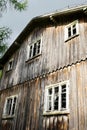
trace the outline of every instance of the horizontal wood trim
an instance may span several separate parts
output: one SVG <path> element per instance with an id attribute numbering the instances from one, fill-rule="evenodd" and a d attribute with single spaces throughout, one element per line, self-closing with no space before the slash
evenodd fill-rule
<path id="1" fill-rule="evenodd" d="M 31 58 L 24 62 L 28 63 L 31 63 L 38 59 L 40 55 L 41 56 L 43 54 L 39 54 Z"/>
<path id="2" fill-rule="evenodd" d="M 64 110 L 66 111 L 60 111 L 48 112 L 43 112 L 43 116 L 55 115 L 59 115 L 70 114 L 70 111 L 68 110 Z"/>

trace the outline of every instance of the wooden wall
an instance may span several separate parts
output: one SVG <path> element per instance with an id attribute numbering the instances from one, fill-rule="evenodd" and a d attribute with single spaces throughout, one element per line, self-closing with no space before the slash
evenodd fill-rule
<path id="1" fill-rule="evenodd" d="M 24 40 L 22 45 L 21 46 L 12 57 L 14 57 L 14 67 L 12 71 L 8 72 L 6 72 L 7 62 L 6 65 L 4 67 L 2 80 L 1 81 L 0 89 L 2 89 L 10 87 L 24 82 L 28 80 L 30 80 L 45 74 L 48 73 L 55 71 L 66 66 L 66 67 L 82 60 L 85 60 L 87 56 L 87 39 L 86 35 L 87 29 L 87 17 L 84 15 L 77 15 L 66 19 L 65 18 L 61 18 L 61 20 L 55 28 L 55 26 L 51 26 L 42 28 L 37 28 Z M 39 38 L 40 36 L 42 39 L 42 51 L 41 55 L 37 58 L 31 61 L 32 62 L 28 61 L 28 57 L 27 57 L 29 53 L 28 47 L 30 43 L 31 43 L 37 39 Z M 79 35 L 66 42 L 64 40 L 64 26 L 78 19 L 79 23 Z"/>
<path id="2" fill-rule="evenodd" d="M 79 62 L 81 63 L 74 64 L 71 66 L 66 67 L 62 69 L 60 69 L 52 73 L 50 73 L 41 77 L 35 78 L 37 79 L 30 80 L 18 85 L 1 91 L 0 94 L 0 130 L 86 130 L 87 128 L 87 60 L 83 61 Z M 69 86 L 69 106 L 70 112 L 69 114 L 57 115 L 50 115 L 52 116 L 43 115 L 44 99 L 44 94 L 45 86 L 57 83 L 68 80 L 69 80 L 70 85 Z M 6 97 L 17 94 L 18 96 L 18 101 L 17 110 L 14 118 L 10 119 L 3 119 L 2 116 L 5 99 Z"/>

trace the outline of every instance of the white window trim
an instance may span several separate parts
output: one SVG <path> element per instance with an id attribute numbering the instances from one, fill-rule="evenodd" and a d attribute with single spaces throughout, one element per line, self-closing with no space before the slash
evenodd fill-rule
<path id="1" fill-rule="evenodd" d="M 45 96 L 44 101 L 44 106 L 43 115 L 50 115 L 54 114 L 52 115 L 59 114 L 69 113 L 69 81 L 70 80 L 66 81 L 55 84 L 50 85 L 45 87 L 45 94 L 44 98 Z M 67 100 L 66 104 L 66 108 L 63 110 L 61 110 L 61 104 L 60 102 L 59 105 L 59 110 L 53 110 L 53 105 L 52 106 L 52 110 L 51 111 L 47 111 L 47 98 L 48 92 L 47 92 L 49 88 L 55 88 L 55 87 L 59 86 L 59 91 L 61 91 L 61 89 L 60 89 L 62 85 L 65 85 L 66 84 L 67 89 L 66 90 L 66 94 L 67 92 L 66 97 L 66 102 Z M 61 101 L 61 97 L 59 94 L 59 99 L 60 97 L 59 102 Z M 61 92 L 58 93 L 61 94 Z M 52 103 L 53 104 L 53 100 Z M 55 89 L 53 89 L 53 90 L 54 90 Z M 53 98 L 52 97 L 52 99 L 53 99 Z"/>
<path id="2" fill-rule="evenodd" d="M 64 30 L 65 34 L 64 33 L 65 39 L 64 37 L 65 41 L 65 42 L 73 38 L 74 38 L 74 37 L 79 35 L 79 22 L 80 21 L 76 20 L 71 23 L 65 26 L 65 32 Z M 76 34 L 74 36 L 72 33 L 72 27 L 75 23 L 76 25 Z M 71 27 L 71 35 L 72 36 L 68 37 L 68 28 Z"/>
<path id="3" fill-rule="evenodd" d="M 8 99 L 11 99 L 9 98 L 14 99 L 16 97 L 18 100 L 18 95 L 13 95 L 8 97 L 5 99 L 4 110 L 3 108 L 3 113 L 2 117 L 5 118 L 11 118 L 15 116 L 15 112 L 13 116 L 12 114 L 13 103 L 13 100 L 12 100 L 11 113 L 10 115 L 7 115 L 6 112 L 6 108 Z M 15 109 L 16 111 L 17 103 L 16 101 Z"/>
<path id="4" fill-rule="evenodd" d="M 28 53 L 27 60 L 30 60 L 40 55 L 41 55 L 42 51 L 42 37 L 41 37 L 37 39 L 33 42 L 28 45 Z M 38 42 L 36 41 L 39 41 L 40 39 L 40 52 L 34 56 L 33 55 L 33 50 L 31 55 L 32 55 L 30 58 L 30 49 L 31 45 L 32 45 L 34 49 L 34 44 Z"/>

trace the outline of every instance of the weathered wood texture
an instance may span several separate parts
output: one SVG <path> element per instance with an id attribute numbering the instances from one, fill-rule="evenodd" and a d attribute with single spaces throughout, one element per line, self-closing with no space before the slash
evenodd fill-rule
<path id="1" fill-rule="evenodd" d="M 81 61 L 81 62 L 76 64 L 76 65 L 69 66 L 66 68 L 58 70 L 57 71 L 46 75 L 47 76 L 37 78 L 33 80 L 25 82 L 25 83 L 7 89 L 0 92 L 0 130 L 87 130 L 87 61 Z M 44 92 L 45 86 L 52 84 L 54 84 L 63 81 L 67 81 L 65 80 L 69 80 L 69 105 L 70 113 L 68 114 L 59 115 L 49 116 L 43 116 L 44 96 Z M 7 120 L 9 119 L 3 119 L 2 116 L 5 99 L 6 97 L 17 94 L 18 96 L 18 101 L 17 110 L 14 118 Z"/>
<path id="2" fill-rule="evenodd" d="M 74 15 L 70 16 L 65 19 L 65 17 L 61 18 L 59 22 L 58 20 L 58 24 L 55 28 L 55 26 L 47 26 L 43 28 L 36 28 L 23 42 L 23 43 L 19 49 L 12 57 L 14 57 L 14 67 L 12 71 L 6 72 L 7 63 L 5 66 L 3 72 L 3 76 L 1 82 L 0 89 L 10 87 L 17 84 L 22 83 L 25 81 L 33 79 L 40 76 L 41 75 L 55 71 L 66 66 L 71 65 L 82 60 L 85 60 L 87 56 L 87 39 L 86 35 L 87 31 L 87 17 L 84 15 L 79 15 L 79 14 L 75 16 Z M 41 37 L 42 39 L 42 53 L 41 55 L 30 62 L 26 62 L 28 59 L 29 50 L 28 49 L 28 45 L 30 44 L 37 39 Z M 64 40 L 64 31 L 65 25 L 67 25 L 75 20 L 78 19 L 79 23 L 79 35 L 66 42 Z"/>

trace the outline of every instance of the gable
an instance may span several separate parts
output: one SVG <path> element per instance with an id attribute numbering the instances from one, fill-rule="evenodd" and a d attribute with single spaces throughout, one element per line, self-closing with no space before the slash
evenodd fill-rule
<path id="1" fill-rule="evenodd" d="M 41 27 L 52 26 L 56 26 L 58 22 L 62 20 L 61 19 L 62 17 L 65 21 L 65 18 L 67 18 L 71 16 L 77 15 L 81 14 L 79 15 L 86 13 L 86 11 L 87 5 L 82 5 L 84 6 L 81 6 L 69 9 L 66 9 L 62 11 L 57 11 L 53 13 L 48 14 L 33 18 L 29 23 L 24 29 L 14 42 L 12 44 L 9 48 L 5 54 L 0 60 L 0 69 L 4 67 L 2 66 L 7 62 L 11 55 L 13 55 L 18 48 L 20 48 L 20 47 L 23 42 L 23 41 L 27 36 L 28 35 L 36 28 L 39 27 L 43 28 Z"/>

